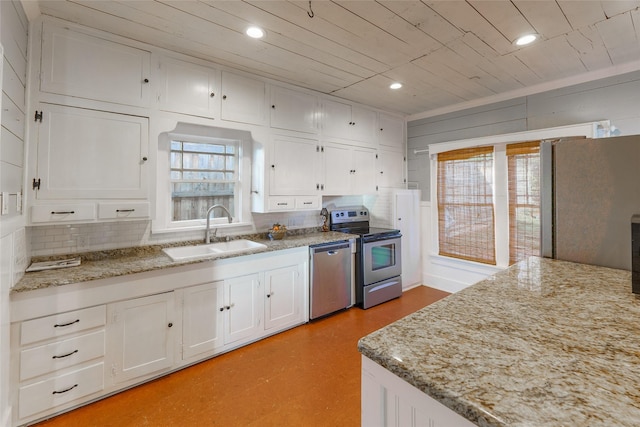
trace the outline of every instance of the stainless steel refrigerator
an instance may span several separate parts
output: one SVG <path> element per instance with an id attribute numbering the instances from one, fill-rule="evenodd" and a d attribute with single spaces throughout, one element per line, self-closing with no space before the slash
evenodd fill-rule
<path id="1" fill-rule="evenodd" d="M 554 141 L 544 141 L 541 145 L 541 204 L 542 256 L 621 269 L 631 270 L 631 217 L 635 214 L 640 214 L 640 135 L 594 139 L 562 139 Z"/>

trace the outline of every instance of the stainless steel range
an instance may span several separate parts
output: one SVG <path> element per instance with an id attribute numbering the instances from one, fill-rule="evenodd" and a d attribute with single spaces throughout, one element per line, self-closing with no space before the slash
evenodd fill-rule
<path id="1" fill-rule="evenodd" d="M 402 295 L 401 267 L 401 234 L 399 230 L 369 227 L 369 210 L 363 207 L 333 209 L 330 213 L 330 230 L 335 231 L 356 234 L 360 236 L 356 241 L 356 272 L 355 276 L 356 284 L 356 304 L 365 309 Z"/>

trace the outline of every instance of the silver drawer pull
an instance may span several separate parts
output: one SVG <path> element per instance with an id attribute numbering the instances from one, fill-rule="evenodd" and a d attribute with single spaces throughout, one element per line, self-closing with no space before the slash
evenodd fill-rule
<path id="1" fill-rule="evenodd" d="M 64 390 L 58 391 L 53 391 L 52 394 L 62 394 L 70 391 L 79 386 L 76 384 Z"/>
<path id="2" fill-rule="evenodd" d="M 55 324 L 54 327 L 64 327 L 72 325 L 80 322 L 80 319 L 75 319 L 77 320 L 64 324 Z"/>
<path id="3" fill-rule="evenodd" d="M 134 209 L 117 209 L 116 212 L 133 212 L 136 210 Z"/>
<path id="4" fill-rule="evenodd" d="M 76 212 L 74 211 L 52 211 L 51 214 L 54 215 L 62 215 L 73 214 Z"/>
<path id="5" fill-rule="evenodd" d="M 286 206 L 289 204 L 286 202 L 280 202 L 276 204 L 279 206 Z"/>
<path id="6" fill-rule="evenodd" d="M 60 356 L 56 355 L 52 356 L 53 359 L 59 359 L 68 357 L 76 353 L 78 353 L 79 349 L 78 351 L 77 349 L 67 354 L 61 355 Z"/>
<path id="7" fill-rule="evenodd" d="M 304 205 L 309 205 L 313 204 L 313 202 L 303 202 Z"/>

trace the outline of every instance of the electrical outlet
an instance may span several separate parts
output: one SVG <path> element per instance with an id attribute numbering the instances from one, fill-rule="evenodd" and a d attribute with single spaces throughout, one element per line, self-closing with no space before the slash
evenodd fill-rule
<path id="1" fill-rule="evenodd" d="M 23 198 L 21 192 L 17 192 L 16 197 L 16 207 L 17 213 L 21 213 L 22 211 Z"/>
<path id="2" fill-rule="evenodd" d="M 8 202 L 8 197 L 9 199 L 8 192 L 2 192 L 1 194 L 2 198 L 1 203 L 1 215 L 5 215 L 9 213 Z"/>

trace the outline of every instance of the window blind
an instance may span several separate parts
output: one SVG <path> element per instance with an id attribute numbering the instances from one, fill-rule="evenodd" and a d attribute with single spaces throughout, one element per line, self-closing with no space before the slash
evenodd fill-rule
<path id="1" fill-rule="evenodd" d="M 534 141 L 507 145 L 506 150 L 508 169 L 509 228 L 509 263 L 512 264 L 531 255 L 540 255 L 540 156 L 539 151 L 540 141 Z"/>
<path id="2" fill-rule="evenodd" d="M 493 196 L 493 147 L 475 147 L 447 152 L 438 153 L 437 184 L 439 254 L 452 257 L 489 264 L 496 264 L 495 253 L 494 213 Z"/>

